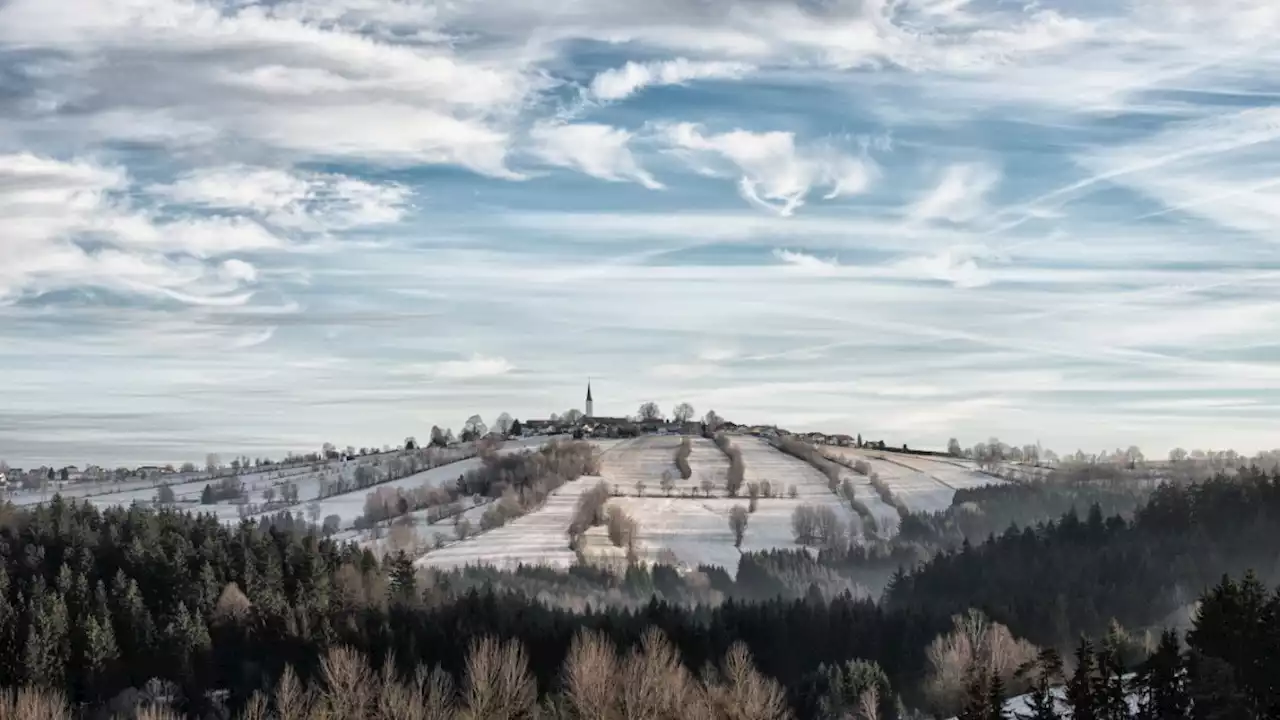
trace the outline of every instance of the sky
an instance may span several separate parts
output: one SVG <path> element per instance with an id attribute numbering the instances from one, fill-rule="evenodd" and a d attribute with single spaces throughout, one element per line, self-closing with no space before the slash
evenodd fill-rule
<path id="1" fill-rule="evenodd" d="M 539 418 L 580 405 L 590 377 L 598 415 L 624 415 L 651 399 L 667 409 L 683 401 L 736 421 L 854 434 L 925 447 L 999 439 L 1090 452 L 1136 444 L 1152 457 L 1176 447 L 1254 451 L 1280 446 L 1280 5 L 1272 0 L 649 0 L 0 0 L 0 456 L 12 465 L 64 462 L 111 464 L 198 461 L 208 452 L 277 456 L 330 443 L 379 446 L 462 424 L 469 415 Z"/>

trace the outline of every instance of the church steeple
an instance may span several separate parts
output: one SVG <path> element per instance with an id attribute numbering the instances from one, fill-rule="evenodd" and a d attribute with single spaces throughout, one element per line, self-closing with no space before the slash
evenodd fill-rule
<path id="1" fill-rule="evenodd" d="M 590 381 L 589 379 L 585 405 L 585 417 L 593 417 L 593 401 Z"/>

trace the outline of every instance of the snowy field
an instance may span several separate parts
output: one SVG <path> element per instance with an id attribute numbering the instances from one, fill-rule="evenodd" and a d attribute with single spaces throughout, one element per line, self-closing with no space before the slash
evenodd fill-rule
<path id="1" fill-rule="evenodd" d="M 693 481 L 682 481 L 674 459 L 676 451 L 683 437 L 673 435 L 665 436 L 649 435 L 620 441 L 603 455 L 600 474 L 612 487 L 616 485 L 622 493 L 637 493 L 636 483 L 644 483 L 647 492 L 658 494 L 663 473 L 668 471 L 675 481 L 677 488 L 696 487 Z"/>
<path id="2" fill-rule="evenodd" d="M 603 454 L 601 477 L 585 477 L 557 489 L 541 508 L 502 527 L 428 553 L 417 562 L 422 565 L 446 569 L 480 563 L 508 569 L 519 564 L 566 567 L 576 562 L 566 534 L 580 494 L 601 482 L 630 494 L 609 499 L 609 507 L 618 506 L 638 523 L 637 552 L 643 562 L 674 562 L 682 566 L 716 565 L 735 575 L 740 552 L 802 547 L 795 542 L 791 516 L 798 505 L 830 505 L 846 525 L 861 530 L 859 517 L 826 487 L 826 477 L 806 463 L 786 455 L 753 437 L 734 437 L 735 445 L 742 447 L 749 479 L 752 457 L 767 473 L 760 478 L 797 487 L 799 498 L 760 498 L 756 513 L 750 514 L 741 550 L 735 547 L 728 519 L 733 506 L 748 507 L 748 497 L 725 498 L 722 482 L 711 497 L 664 497 L 656 482 L 673 457 L 679 438 L 652 436 L 619 442 Z M 626 551 L 609 543 L 606 527 L 591 528 L 584 536 L 584 553 L 594 561 L 622 560 Z M 703 450 L 722 454 L 713 443 L 696 444 L 690 460 Z M 633 482 L 645 478 L 645 496 L 637 496 Z M 711 461 L 709 473 L 718 471 Z M 691 462 L 697 476 L 699 464 Z"/>
<path id="3" fill-rule="evenodd" d="M 849 462 L 866 461 L 894 495 L 912 512 L 928 513 L 941 512 L 950 507 L 955 490 L 924 473 L 902 465 L 886 461 L 881 452 L 842 447 L 828 447 L 823 448 L 830 456 L 841 458 Z M 878 498 L 868 481 L 866 486 L 872 496 Z"/>
<path id="4" fill-rule="evenodd" d="M 742 452 L 746 483 L 768 481 L 775 493 L 785 496 L 792 485 L 796 486 L 799 500 L 809 502 L 821 501 L 834 497 L 828 486 L 827 476 L 805 461 L 775 449 L 765 440 L 751 435 L 730 435 L 731 443 Z"/>
<path id="5" fill-rule="evenodd" d="M 542 507 L 507 524 L 463 541 L 455 541 L 446 547 L 431 551 L 417 561 L 420 566 L 450 569 L 474 565 L 487 565 L 507 570 L 521 564 L 567 568 L 576 561 L 576 555 L 569 548 L 567 531 L 575 510 L 579 495 L 597 485 L 603 479 L 596 476 L 585 476 L 562 486 L 551 493 Z"/>
<path id="6" fill-rule="evenodd" d="M 760 499 L 755 513 L 750 513 L 741 549 L 734 546 L 734 537 L 729 525 L 730 511 L 736 506 L 748 507 L 746 498 L 621 497 L 612 499 L 608 505 L 619 507 L 638 524 L 637 553 L 643 562 L 675 563 L 686 568 L 708 565 L 723 567 L 732 577 L 736 575 L 741 552 L 802 548 L 794 539 L 791 514 L 802 504 L 831 506 L 846 525 L 861 526 L 859 518 L 829 492 L 826 497 L 806 500 L 783 498 Z M 586 533 L 586 552 L 589 557 L 623 557 L 626 551 L 610 544 L 605 527 L 595 527 Z"/>
<path id="7" fill-rule="evenodd" d="M 326 498 L 319 501 L 321 520 L 335 514 L 340 518 L 340 528 L 344 530 L 352 528 L 357 518 L 363 516 L 367 497 L 376 490 L 384 488 L 409 490 L 426 487 L 438 487 L 456 481 L 458 477 L 480 466 L 482 461 L 477 455 L 469 458 L 449 463 L 396 480 Z M 550 438 L 524 438 L 505 442 L 497 452 L 504 454 L 536 449 L 550 440 Z M 315 493 L 306 496 L 300 487 L 299 504 L 290 508 L 277 507 L 264 514 L 275 514 L 285 509 L 307 512 L 310 501 L 315 499 Z"/>
<path id="8" fill-rule="evenodd" d="M 928 457 L 905 454 L 884 454 L 886 458 L 919 471 L 954 489 L 970 489 L 996 484 L 1002 484 L 1004 481 L 987 474 L 955 464 L 946 460 L 936 460 Z"/>

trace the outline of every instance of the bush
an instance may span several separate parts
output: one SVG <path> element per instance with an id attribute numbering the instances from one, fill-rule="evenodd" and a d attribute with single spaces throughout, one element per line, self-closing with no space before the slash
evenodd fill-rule
<path id="1" fill-rule="evenodd" d="M 729 525 L 734 537 L 735 543 L 735 547 L 740 547 L 742 543 L 748 524 L 749 514 L 746 508 L 740 505 L 736 505 L 731 509 L 729 517 Z"/>
<path id="2" fill-rule="evenodd" d="M 739 449 L 733 446 L 731 440 L 723 433 L 717 433 L 714 440 L 717 445 L 727 457 L 729 461 L 729 467 L 726 477 L 726 491 L 729 497 L 736 497 L 741 489 L 745 479 L 745 466 Z"/>
<path id="3" fill-rule="evenodd" d="M 689 460 L 691 452 L 691 438 L 685 436 L 675 451 L 675 463 L 681 475 L 681 478 L 687 480 L 692 476 L 692 469 Z"/>

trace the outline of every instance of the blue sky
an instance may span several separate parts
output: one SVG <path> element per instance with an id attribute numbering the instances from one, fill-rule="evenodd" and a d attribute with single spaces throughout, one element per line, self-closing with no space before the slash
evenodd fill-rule
<path id="1" fill-rule="evenodd" d="M 211 451 L 262 455 L 338 443 L 381 445 L 481 416 L 541 417 L 579 404 L 590 376 L 600 414 L 630 414 L 645 400 L 713 409 L 734 420 L 853 433 L 925 446 L 999 438 L 1067 451 L 1137 445 L 1153 456 L 1177 446 L 1255 451 L 1280 445 L 1280 291 L 1280 6 L 1270 0 L 1148 0 L 1121 3 L 936 0 L 478 1 L 328 0 L 3 0 L 0 14 L 0 457 L 12 463 L 185 461 Z"/>

